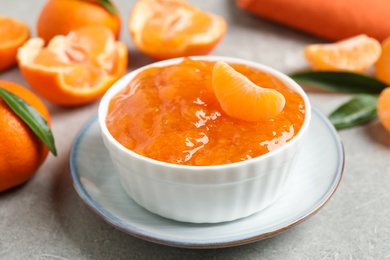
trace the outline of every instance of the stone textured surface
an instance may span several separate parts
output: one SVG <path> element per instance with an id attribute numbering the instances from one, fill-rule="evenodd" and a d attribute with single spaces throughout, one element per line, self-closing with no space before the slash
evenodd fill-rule
<path id="1" fill-rule="evenodd" d="M 138 239 L 124 233 L 107 224 L 81 201 L 73 187 L 68 165 L 69 155 L 73 139 L 82 125 L 97 112 L 98 102 L 84 106 L 70 109 L 48 105 L 52 116 L 53 129 L 59 154 L 58 157 L 49 156 L 34 178 L 23 186 L 0 194 L 0 259 L 218 259 L 390 259 L 390 162 L 390 134 L 383 129 L 377 120 L 366 125 L 339 132 L 345 148 L 346 159 L 344 175 L 338 190 L 325 207 L 307 221 L 286 232 L 268 239 L 242 246 L 222 249 L 202 250 L 179 249 L 155 244 Z M 308 68 L 301 51 L 306 44 L 323 41 L 309 35 L 248 15 L 236 7 L 233 0 L 192 1 L 192 3 L 205 10 L 224 16 L 229 24 L 228 33 L 212 54 L 243 58 L 263 63 L 287 73 Z M 15 0 L 13 1 L 0 1 L 0 14 L 16 17 L 28 23 L 34 37 L 36 33 L 35 23 L 44 0 Z M 129 71 L 153 61 L 134 50 L 126 25 L 130 10 L 135 1 L 116 0 L 123 20 L 121 40 L 125 41 L 130 51 Z M 307 88 L 312 104 L 327 114 L 351 95 L 325 92 Z M 0 74 L 1 79 L 13 81 L 27 86 L 18 69 L 14 68 Z"/>

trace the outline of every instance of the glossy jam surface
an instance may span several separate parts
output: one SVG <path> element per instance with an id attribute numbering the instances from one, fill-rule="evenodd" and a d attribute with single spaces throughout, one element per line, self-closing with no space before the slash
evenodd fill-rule
<path id="1" fill-rule="evenodd" d="M 115 139 L 129 149 L 139 154 L 156 160 L 176 164 L 202 166 L 209 165 L 218 165 L 242 161 L 262 155 L 285 144 L 299 132 L 304 120 L 305 109 L 303 98 L 275 77 L 244 65 L 229 64 L 259 86 L 278 89 L 286 99 L 286 104 L 282 112 L 276 117 L 268 121 L 254 122 L 247 122 L 229 117 L 222 110 L 215 96 L 211 82 L 213 62 L 199 61 L 185 59 L 180 64 L 163 67 L 153 67 L 141 72 L 129 82 L 128 86 L 118 93 L 111 101 L 106 121 L 108 129 Z"/>

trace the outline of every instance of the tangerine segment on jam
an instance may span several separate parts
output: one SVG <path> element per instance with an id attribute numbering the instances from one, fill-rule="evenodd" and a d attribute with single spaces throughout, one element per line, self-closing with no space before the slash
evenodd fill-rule
<path id="1" fill-rule="evenodd" d="M 214 91 L 223 111 L 230 116 L 236 118 L 246 121 L 253 122 L 264 120 L 271 119 L 278 115 L 283 110 L 285 103 L 285 99 L 283 95 L 275 89 L 269 88 L 263 88 L 255 84 L 242 74 L 236 71 L 226 63 L 221 61 L 215 63 L 212 74 L 212 83 Z"/>
<path id="2" fill-rule="evenodd" d="M 285 98 L 286 102 L 283 110 L 275 118 L 253 122 L 249 122 L 231 117 L 225 113 L 215 95 L 212 83 L 212 73 L 214 62 L 187 59 L 178 64 L 162 67 L 154 67 L 146 69 L 135 76 L 129 83 L 127 87 L 122 90 L 111 100 L 106 120 L 108 129 L 115 139 L 125 147 L 141 155 L 160 161 L 176 164 L 201 166 L 226 164 L 250 159 L 267 153 L 287 143 L 298 133 L 303 123 L 305 115 L 305 107 L 303 99 L 300 95 L 274 76 L 245 65 L 237 64 L 230 64 L 235 70 L 244 75 L 255 84 L 264 88 L 273 88 L 282 94 Z"/>

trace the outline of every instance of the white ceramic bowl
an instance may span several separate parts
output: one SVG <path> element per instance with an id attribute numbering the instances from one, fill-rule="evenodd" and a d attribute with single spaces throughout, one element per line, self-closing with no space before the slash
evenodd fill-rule
<path id="1" fill-rule="evenodd" d="M 306 107 L 305 120 L 298 134 L 285 145 L 278 149 L 261 156 L 248 160 L 231 164 L 212 166 L 189 166 L 177 165 L 158 161 L 139 155 L 123 146 L 111 136 L 105 123 L 109 102 L 122 88 L 126 87 L 132 78 L 144 69 L 153 66 L 164 66 L 178 63 L 183 60 L 180 58 L 154 63 L 136 70 L 126 75 L 114 84 L 106 93 L 102 99 L 99 108 L 99 123 L 104 141 L 125 190 L 132 199 L 148 210 L 164 217 L 180 221 L 198 223 L 213 223 L 233 220 L 245 217 L 258 212 L 272 203 L 283 193 L 288 183 L 291 170 L 294 166 L 306 135 L 311 117 L 311 107 L 307 96 L 298 84 L 284 74 L 266 66 L 250 61 L 233 58 L 210 56 L 200 56 L 191 58 L 194 59 L 216 61 L 220 60 L 228 62 L 245 64 L 276 76 L 302 96 Z"/>

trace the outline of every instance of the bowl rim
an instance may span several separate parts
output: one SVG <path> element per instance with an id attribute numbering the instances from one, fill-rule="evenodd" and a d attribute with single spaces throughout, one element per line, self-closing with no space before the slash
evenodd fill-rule
<path id="1" fill-rule="evenodd" d="M 222 170 L 228 168 L 240 167 L 246 164 L 252 164 L 264 160 L 285 150 L 300 140 L 308 129 L 311 117 L 311 105 L 308 96 L 299 84 L 285 74 L 273 68 L 258 62 L 240 58 L 221 56 L 211 56 L 192 56 L 175 58 L 156 62 L 143 66 L 132 71 L 123 76 L 112 85 L 105 93 L 100 101 L 98 109 L 98 120 L 101 132 L 105 139 L 115 146 L 117 150 L 118 150 L 129 156 L 134 157 L 138 160 L 155 165 L 175 169 L 185 169 L 194 171 L 215 170 Z M 224 61 L 228 63 L 244 64 L 275 76 L 290 87 L 299 93 L 303 98 L 305 106 L 305 116 L 304 121 L 297 135 L 294 136 L 288 143 L 277 149 L 257 157 L 242 161 L 232 163 L 217 165 L 198 166 L 188 165 L 182 165 L 165 162 L 143 156 L 125 147 L 114 138 L 109 131 L 105 123 L 106 118 L 110 101 L 117 93 L 127 86 L 130 81 L 139 73 L 144 70 L 153 67 L 161 67 L 176 64 L 187 58 L 195 60 L 216 61 Z"/>

